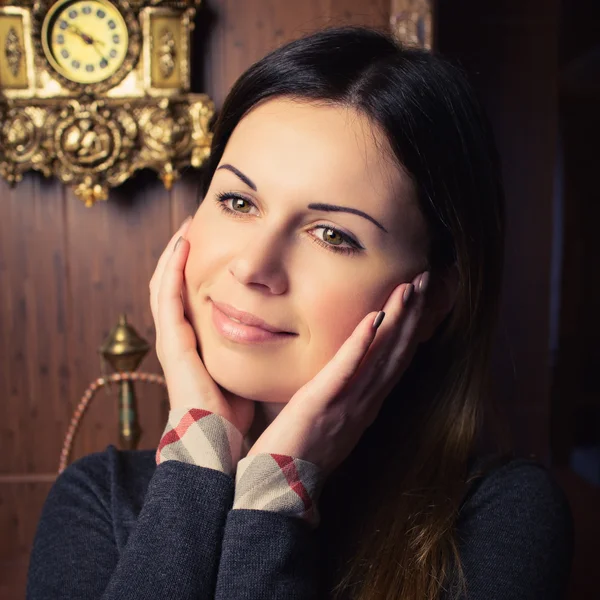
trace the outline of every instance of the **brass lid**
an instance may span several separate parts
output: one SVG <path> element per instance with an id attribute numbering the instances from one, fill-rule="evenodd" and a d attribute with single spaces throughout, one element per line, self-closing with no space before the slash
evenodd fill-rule
<path id="1" fill-rule="evenodd" d="M 134 370 L 139 364 L 150 349 L 148 344 L 136 331 L 128 322 L 125 314 L 120 314 L 118 323 L 111 331 L 99 350 L 105 359 L 117 370 L 123 370 L 124 363 L 127 365 L 127 370 Z"/>

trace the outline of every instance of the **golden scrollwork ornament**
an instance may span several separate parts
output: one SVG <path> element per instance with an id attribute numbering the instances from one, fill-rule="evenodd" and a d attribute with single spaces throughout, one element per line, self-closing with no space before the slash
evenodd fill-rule
<path id="1" fill-rule="evenodd" d="M 200 167 L 208 155 L 211 139 L 209 123 L 214 113 L 214 104 L 207 95 L 190 93 L 190 39 L 198 0 L 28 0 L 16 2 L 0 0 L 0 175 L 12 184 L 19 182 L 26 170 L 35 169 L 47 176 L 57 176 L 63 183 L 70 185 L 87 206 L 108 198 L 109 189 L 122 183 L 140 169 L 151 168 L 158 172 L 166 187 L 170 187 L 185 166 Z"/>
<path id="2" fill-rule="evenodd" d="M 434 29 L 434 4 L 433 0 L 391 0 L 391 8 L 390 25 L 393 33 L 399 41 L 405 45 L 419 48 L 427 50 L 431 50 L 433 46 Z"/>

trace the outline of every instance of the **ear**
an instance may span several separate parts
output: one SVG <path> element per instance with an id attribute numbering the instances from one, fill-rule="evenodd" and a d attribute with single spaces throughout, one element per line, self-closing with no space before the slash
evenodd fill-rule
<path id="1" fill-rule="evenodd" d="M 446 271 L 431 280 L 431 286 L 427 293 L 426 303 L 417 335 L 419 343 L 428 341 L 433 335 L 439 325 L 454 307 L 458 290 L 459 280 L 459 274 L 457 266 L 454 262 Z"/>

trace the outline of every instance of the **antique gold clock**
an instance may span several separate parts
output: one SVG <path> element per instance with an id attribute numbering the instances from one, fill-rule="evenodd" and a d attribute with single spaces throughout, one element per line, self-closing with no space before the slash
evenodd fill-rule
<path id="1" fill-rule="evenodd" d="M 124 17 L 115 5 L 106 0 L 61 0 L 52 6 L 44 18 L 41 33 L 41 41 L 44 53 L 49 63 L 59 75 L 76 84 L 96 84 L 114 76 L 118 73 L 125 74 L 124 62 L 129 46 L 129 35 Z"/>
<path id="2" fill-rule="evenodd" d="M 205 94 L 190 94 L 190 38 L 198 0 L 28 0 L 16 2 L 0 0 L 0 175 L 12 183 L 18 182 L 27 169 L 36 169 L 48 176 L 56 174 L 64 183 L 72 185 L 77 195 L 90 207 L 97 200 L 107 200 L 109 188 L 120 184 L 141 168 L 152 168 L 159 172 L 165 186 L 170 187 L 182 168 L 188 165 L 199 167 L 208 155 L 210 144 L 209 122 L 214 112 L 213 103 Z"/>

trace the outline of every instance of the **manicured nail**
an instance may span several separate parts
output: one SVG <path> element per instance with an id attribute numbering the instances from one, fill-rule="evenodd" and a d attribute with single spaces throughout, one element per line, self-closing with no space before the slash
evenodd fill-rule
<path id="1" fill-rule="evenodd" d="M 377 314 L 373 323 L 373 328 L 376 329 L 379 327 L 385 316 L 385 312 L 380 310 L 378 314 Z"/>
<path id="2" fill-rule="evenodd" d="M 419 284 L 419 291 L 422 293 L 426 291 L 429 281 L 430 276 L 429 271 L 425 271 L 421 277 Z"/>
<path id="3" fill-rule="evenodd" d="M 414 289 L 414 286 L 411 282 L 405 289 L 403 296 L 403 303 L 406 304 L 410 298 L 412 294 Z"/>
<path id="4" fill-rule="evenodd" d="M 177 251 L 178 248 L 182 240 L 184 239 L 183 236 L 180 236 L 177 241 L 174 247 L 174 252 Z"/>

